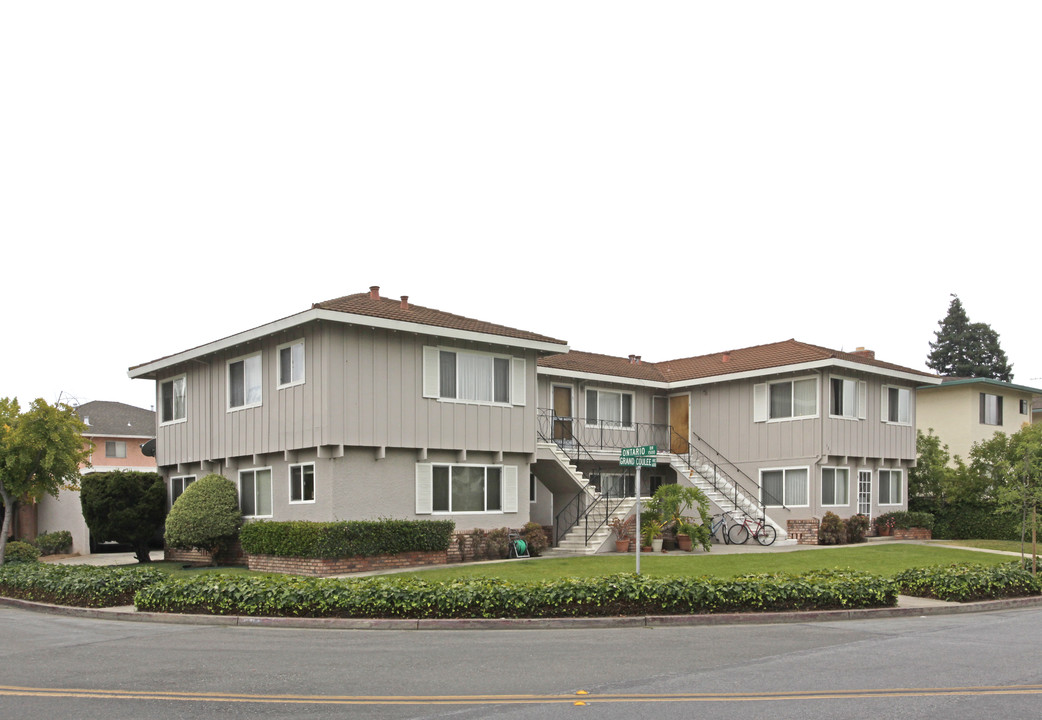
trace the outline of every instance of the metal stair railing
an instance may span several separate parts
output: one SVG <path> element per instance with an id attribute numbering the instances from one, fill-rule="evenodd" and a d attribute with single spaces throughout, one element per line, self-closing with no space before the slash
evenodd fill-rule
<path id="1" fill-rule="evenodd" d="M 766 499 L 778 501 L 770 504 L 787 509 L 779 500 L 769 493 L 759 484 L 721 454 L 701 437 L 692 432 L 691 436 L 695 438 L 711 452 L 720 462 L 698 448 L 688 439 L 677 433 L 671 428 L 671 438 L 670 449 L 671 453 L 681 459 L 690 469 L 712 485 L 714 489 L 734 505 L 735 509 L 745 513 L 740 503 L 739 492 L 756 504 L 760 520 L 766 521 Z M 729 473 L 722 469 L 721 462 L 726 463 L 737 475 L 741 475 L 746 482 L 742 485 Z M 695 464 L 709 467 L 712 471 L 712 478 L 706 478 L 704 473 Z M 731 492 L 721 486 L 717 479 L 721 476 L 727 480 L 731 487 Z M 687 453 L 672 452 L 674 447 L 680 447 L 681 443 L 687 447 Z M 751 486 L 755 491 L 755 495 L 751 496 L 745 490 Z"/>

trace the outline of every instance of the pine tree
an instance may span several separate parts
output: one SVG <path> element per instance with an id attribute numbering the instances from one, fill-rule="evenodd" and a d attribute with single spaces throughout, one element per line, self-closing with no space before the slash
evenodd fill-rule
<path id="1" fill-rule="evenodd" d="M 931 350 L 927 359 L 927 366 L 943 376 L 989 378 L 1007 382 L 1012 380 L 1012 367 L 1000 346 L 998 333 L 985 323 L 971 323 L 959 298 L 953 295 L 947 314 L 938 324 L 940 328 L 935 332 L 936 342 L 929 343 Z"/>

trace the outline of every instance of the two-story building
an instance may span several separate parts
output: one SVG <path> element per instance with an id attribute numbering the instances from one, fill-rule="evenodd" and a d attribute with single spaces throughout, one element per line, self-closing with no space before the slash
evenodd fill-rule
<path id="1" fill-rule="evenodd" d="M 664 482 L 696 483 L 722 510 L 763 514 L 784 534 L 788 520 L 817 516 L 829 508 L 842 516 L 906 507 L 906 471 L 915 461 L 915 387 L 933 381 L 932 375 L 876 360 L 870 352 L 844 353 L 791 341 L 660 363 L 570 351 L 565 341 L 387 298 L 375 286 L 367 292 L 319 303 L 301 313 L 130 369 L 130 377 L 155 380 L 158 406 L 157 461 L 173 499 L 203 473 L 217 472 L 238 483 L 242 513 L 250 518 L 331 520 L 385 517 L 447 517 L 461 528 L 519 527 L 530 520 L 555 527 L 557 537 L 597 516 L 601 531 L 583 538 L 581 547 L 594 552 L 606 541 L 605 517 L 626 513 L 636 489 L 632 472 L 618 467 L 619 448 L 654 443 L 659 451 L 655 468 L 645 468 L 642 495 Z"/>

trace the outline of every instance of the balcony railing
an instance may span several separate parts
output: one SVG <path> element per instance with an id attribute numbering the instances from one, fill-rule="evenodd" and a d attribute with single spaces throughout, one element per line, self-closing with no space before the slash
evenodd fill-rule
<path id="1" fill-rule="evenodd" d="M 586 418 L 558 416 L 550 409 L 538 409 L 539 436 L 546 441 L 555 443 L 565 449 L 570 445 L 578 444 L 589 450 L 616 450 L 621 448 L 656 444 L 661 452 L 668 451 L 671 433 L 671 426 L 667 424 L 633 422 L 625 423 L 618 421 L 598 420 L 594 421 Z"/>

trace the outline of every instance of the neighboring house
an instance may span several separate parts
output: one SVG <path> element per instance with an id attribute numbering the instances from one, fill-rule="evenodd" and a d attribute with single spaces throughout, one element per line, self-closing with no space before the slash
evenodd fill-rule
<path id="1" fill-rule="evenodd" d="M 1037 397 L 1032 401 L 1031 416 L 1031 420 L 1032 424 L 1042 422 L 1042 397 Z"/>
<path id="2" fill-rule="evenodd" d="M 1032 405 L 1042 399 L 1042 390 L 986 378 L 943 378 L 943 383 L 917 388 L 917 400 L 919 411 L 916 427 L 924 433 L 932 430 L 948 447 L 951 454 L 968 461 L 972 444 L 991 438 L 995 432 L 1016 433 L 1026 423 L 1032 423 Z"/>
<path id="3" fill-rule="evenodd" d="M 875 360 L 870 352 L 844 353 L 791 341 L 661 364 L 570 351 L 564 341 L 387 298 L 375 286 L 368 292 L 319 303 L 299 314 L 129 369 L 130 377 L 155 380 L 159 414 L 156 461 L 174 499 L 201 474 L 218 472 L 238 484 L 241 508 L 248 518 L 328 520 L 385 517 L 442 517 L 454 520 L 458 529 L 519 527 L 529 520 L 553 527 L 563 544 L 565 532 L 629 511 L 635 489 L 633 471 L 618 466 L 619 447 L 657 444 L 658 465 L 643 470 L 642 493 L 668 482 L 694 483 L 706 489 L 721 510 L 763 512 L 785 533 L 787 520 L 815 517 L 830 509 L 843 516 L 906 507 L 906 473 L 915 460 L 915 387 L 934 380 L 932 375 Z M 605 528 L 578 543 L 589 552 L 598 549 L 607 539 Z"/>
<path id="4" fill-rule="evenodd" d="M 83 434 L 94 446 L 90 459 L 90 466 L 81 467 L 81 474 L 119 469 L 142 471 L 156 471 L 155 460 L 142 454 L 140 445 L 155 436 L 155 412 L 117 402 L 93 401 L 75 407 L 75 411 L 88 427 Z M 71 531 L 73 538 L 72 552 L 86 554 L 90 551 L 89 532 L 83 517 L 78 490 L 60 489 L 58 499 L 47 495 L 35 507 L 35 534 L 64 530 Z"/>

